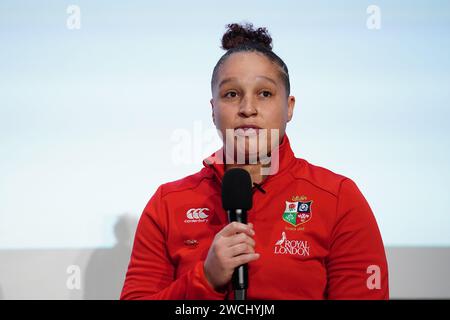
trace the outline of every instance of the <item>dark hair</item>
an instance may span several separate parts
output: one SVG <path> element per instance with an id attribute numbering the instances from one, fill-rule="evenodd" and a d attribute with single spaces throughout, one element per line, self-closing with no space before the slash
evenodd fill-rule
<path id="1" fill-rule="evenodd" d="M 211 82 L 211 90 L 212 90 L 217 80 L 217 74 L 220 67 L 232 53 L 247 51 L 250 52 L 258 52 L 263 54 L 273 62 L 277 64 L 280 68 L 280 73 L 281 77 L 284 82 L 287 96 L 290 94 L 290 85 L 288 69 L 286 65 L 281 58 L 272 51 L 272 39 L 266 28 L 262 27 L 255 30 L 251 23 L 241 24 L 234 23 L 226 25 L 228 29 L 222 37 L 222 44 L 221 48 L 227 51 L 219 60 L 213 70 Z"/>

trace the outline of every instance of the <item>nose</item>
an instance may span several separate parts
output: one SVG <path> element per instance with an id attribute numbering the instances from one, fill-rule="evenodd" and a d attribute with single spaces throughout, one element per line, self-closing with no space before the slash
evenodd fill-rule
<path id="1" fill-rule="evenodd" d="M 249 117 L 254 116 L 258 113 L 254 102 L 250 97 L 246 96 L 241 101 L 241 103 L 239 109 L 239 115 L 243 117 Z"/>

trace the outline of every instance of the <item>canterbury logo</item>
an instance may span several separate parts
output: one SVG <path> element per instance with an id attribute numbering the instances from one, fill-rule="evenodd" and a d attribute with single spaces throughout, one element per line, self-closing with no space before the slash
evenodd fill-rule
<path id="1" fill-rule="evenodd" d="M 204 213 L 210 210 L 208 209 L 210 208 L 190 208 L 186 213 L 187 218 L 191 220 L 201 219 L 205 219 L 208 218 L 208 214 Z"/>

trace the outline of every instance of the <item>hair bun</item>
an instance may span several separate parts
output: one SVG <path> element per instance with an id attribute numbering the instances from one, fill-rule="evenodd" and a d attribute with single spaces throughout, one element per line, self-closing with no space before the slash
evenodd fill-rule
<path id="1" fill-rule="evenodd" d="M 262 27 L 255 30 L 253 27 L 252 23 L 247 23 L 243 25 L 237 23 L 233 23 L 226 26 L 228 29 L 225 33 L 222 38 L 222 49 L 228 50 L 234 48 L 238 46 L 247 44 L 260 46 L 268 50 L 272 50 L 272 39 L 268 32 L 266 28 Z"/>

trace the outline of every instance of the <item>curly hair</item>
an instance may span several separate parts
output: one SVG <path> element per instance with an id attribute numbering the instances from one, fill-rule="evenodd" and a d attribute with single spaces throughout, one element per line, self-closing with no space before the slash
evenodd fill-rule
<path id="1" fill-rule="evenodd" d="M 290 93 L 290 85 L 288 68 L 281 58 L 272 51 L 272 39 L 266 28 L 262 27 L 258 28 L 255 30 L 252 23 L 239 24 L 237 23 L 233 23 L 226 25 L 227 29 L 222 38 L 222 44 L 221 48 L 227 51 L 219 60 L 213 70 L 211 82 L 211 89 L 212 91 L 217 79 L 217 74 L 221 65 L 225 62 L 230 55 L 237 52 L 258 52 L 265 55 L 269 59 L 280 67 L 280 74 L 285 86 L 287 97 Z"/>

